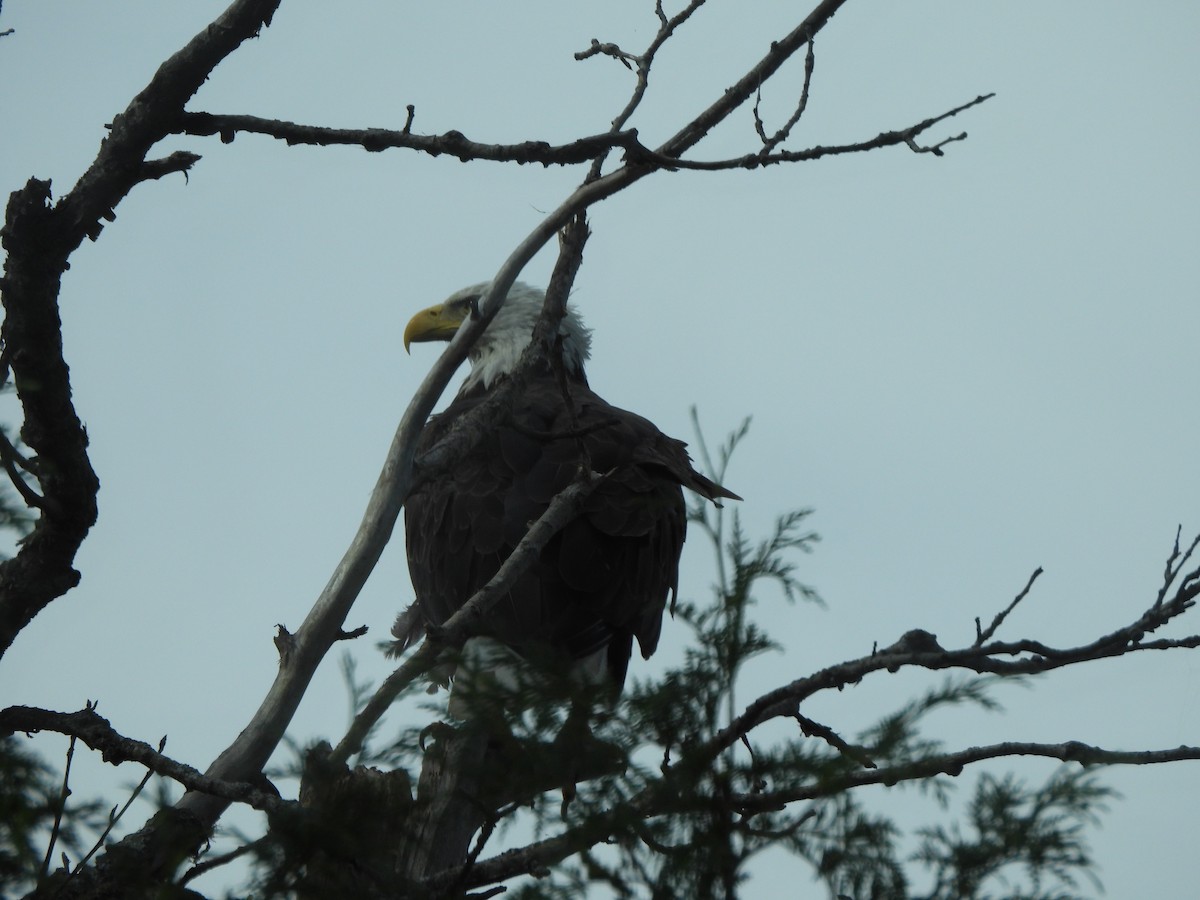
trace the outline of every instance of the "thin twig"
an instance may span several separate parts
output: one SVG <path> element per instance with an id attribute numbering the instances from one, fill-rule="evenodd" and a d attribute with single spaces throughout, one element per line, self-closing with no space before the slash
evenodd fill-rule
<path id="1" fill-rule="evenodd" d="M 125 803 L 118 812 L 116 807 L 110 812 L 107 824 L 93 845 L 68 876 L 67 881 L 76 876 L 98 850 L 103 847 L 113 829 L 142 791 L 151 778 L 155 773 L 152 769 L 148 769 Z M 165 747 L 166 735 L 159 741 L 158 750 L 160 754 Z"/>
<path id="2" fill-rule="evenodd" d="M 143 162 L 138 176 L 141 181 L 155 180 L 174 173 L 183 173 L 186 179 L 188 171 L 202 158 L 197 154 L 185 151 L 175 151 L 167 157 Z"/>
<path id="3" fill-rule="evenodd" d="M 995 616 L 993 620 L 986 630 L 980 630 L 980 620 L 977 616 L 975 620 L 977 636 L 974 646 L 979 647 L 986 641 L 991 639 L 1005 619 L 1028 594 L 1035 580 L 1044 572 L 1039 565 L 1030 576 L 1025 586 L 1007 607 Z"/>
<path id="4" fill-rule="evenodd" d="M 1168 556 L 1165 566 L 1163 582 L 1155 602 L 1155 607 L 1161 607 L 1169 589 L 1200 544 L 1200 532 L 1193 540 L 1186 551 L 1181 554 L 1180 549 L 1180 540 L 1182 525 L 1178 525 L 1172 552 Z"/>
<path id="5" fill-rule="evenodd" d="M 640 64 L 641 58 L 633 54 L 627 53 L 614 43 L 602 43 L 596 39 L 592 39 L 587 50 L 575 53 L 574 57 L 578 62 L 596 55 L 604 55 L 618 60 L 629 70 L 633 70 L 632 61 Z"/>
<path id="6" fill-rule="evenodd" d="M 546 290 L 543 307 L 532 340 L 542 345 L 557 379 L 570 431 L 578 435 L 575 440 L 581 466 L 591 470 L 591 457 L 582 437 L 575 404 L 562 357 L 562 338 L 560 325 L 565 314 L 569 295 L 582 260 L 583 250 L 590 235 L 586 213 L 580 213 L 559 232 L 560 252 Z"/>
<path id="7" fill-rule="evenodd" d="M 466 886 L 461 883 L 476 863 L 484 848 L 494 833 L 498 823 L 521 807 L 519 803 L 511 803 L 507 807 L 496 812 L 489 812 L 465 860 L 460 868 L 461 877 L 459 882 L 449 894 L 453 895 Z M 471 895 L 476 897 L 485 896 L 493 896 L 506 890 L 502 887 L 498 886 L 491 891 L 483 895 Z"/>
<path id="8" fill-rule="evenodd" d="M 664 156 L 661 149 L 647 154 L 644 161 L 681 170 L 716 171 L 738 169 L 754 169 L 766 166 L 817 160 L 825 157 L 865 152 L 889 146 L 906 145 L 918 152 L 932 152 L 932 148 L 921 148 L 915 144 L 915 138 L 935 125 L 992 98 L 996 95 L 987 93 L 944 113 L 927 119 L 901 130 L 882 132 L 868 140 L 849 144 L 818 146 L 796 151 L 780 151 L 766 154 L 754 153 L 736 157 L 710 161 L 681 159 L 669 154 Z M 938 146 L 966 138 L 965 133 L 942 142 Z"/>
<path id="9" fill-rule="evenodd" d="M 1106 765 L 1153 765 L 1189 760 L 1200 760 L 1200 747 L 1184 745 L 1162 750 L 1134 751 L 1111 750 L 1075 741 L 1061 743 L 1009 742 L 973 747 L 956 752 L 940 754 L 906 763 L 874 770 L 857 769 L 836 777 L 827 777 L 806 785 L 779 791 L 736 795 L 732 803 L 743 813 L 771 810 L 783 805 L 835 795 L 864 786 L 880 784 L 890 785 L 910 781 L 922 781 L 938 774 L 958 775 L 969 765 L 985 761 L 1020 756 L 1030 756 L 1077 763 L 1083 766 Z"/>
<path id="10" fill-rule="evenodd" d="M 1200 647 L 1200 635 L 1194 635 L 1183 638 L 1175 639 L 1162 639 L 1151 641 L 1139 641 L 1132 645 L 1131 649 L 1140 650 L 1160 650 L 1193 649 Z"/>
<path id="11" fill-rule="evenodd" d="M 60 831 L 62 818 L 68 798 L 71 793 L 69 786 L 70 773 L 76 741 L 76 736 L 70 736 L 64 769 L 62 785 L 57 804 L 55 808 L 54 818 L 46 852 L 39 875 L 39 882 L 43 881 L 48 875 L 50 862 Z"/>
<path id="12" fill-rule="evenodd" d="M 877 768 L 876 764 L 861 748 L 852 746 L 830 728 L 803 715 L 798 710 L 792 714 L 799 724 L 804 734 L 811 737 L 819 737 L 839 752 L 866 768 L 873 769 Z"/>
<path id="13" fill-rule="evenodd" d="M 770 140 L 766 133 L 765 124 L 761 115 L 761 102 L 762 98 L 761 85 L 756 90 L 754 102 L 751 109 L 755 130 L 764 146 L 766 146 Z"/>
<path id="14" fill-rule="evenodd" d="M 785 141 L 806 110 L 809 98 L 811 82 L 815 66 L 814 42 L 810 39 L 807 45 L 804 79 L 800 97 L 796 107 L 791 116 L 775 134 L 768 139 L 765 135 L 761 121 L 758 116 L 758 103 L 756 99 L 755 110 L 756 128 L 764 145 L 760 155 L 769 156 L 770 152 Z"/>
<path id="15" fill-rule="evenodd" d="M 191 866 L 180 878 L 178 882 L 180 886 L 185 885 L 190 881 L 208 872 L 234 861 L 248 853 L 252 852 L 274 840 L 274 837 L 263 837 L 249 843 L 238 846 L 232 850 Z"/>
<path id="16" fill-rule="evenodd" d="M 914 153 L 931 153 L 936 156 L 940 157 L 945 154 L 941 148 L 948 144 L 965 140 L 968 136 L 966 132 L 962 132 L 957 135 L 948 137 L 933 145 L 927 146 L 920 146 L 914 139 L 910 138 L 906 139 L 905 143 Z"/>
<path id="17" fill-rule="evenodd" d="M 621 134 L 643 100 L 649 83 L 649 75 L 659 49 L 670 39 L 678 28 L 683 24 L 704 4 L 705 0 L 691 0 L 687 6 L 673 17 L 668 18 L 662 7 L 661 0 L 657 0 L 655 11 L 660 23 L 658 31 L 646 50 L 639 56 L 628 55 L 626 62 L 631 59 L 637 62 L 636 72 L 637 76 L 635 86 L 628 101 L 611 123 L 610 134 Z M 607 152 L 595 157 L 589 170 L 586 181 L 593 181 L 599 178 L 607 156 Z M 576 59 L 584 59 L 593 54 L 586 51 L 584 56 L 576 55 Z M 639 150 L 638 158 L 643 158 Z"/>

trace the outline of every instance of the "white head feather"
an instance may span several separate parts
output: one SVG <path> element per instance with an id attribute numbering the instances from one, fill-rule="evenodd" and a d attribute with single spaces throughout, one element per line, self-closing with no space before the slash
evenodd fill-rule
<path id="1" fill-rule="evenodd" d="M 544 304 L 545 291 L 517 281 L 510 289 L 503 306 L 469 352 L 472 369 L 463 385 L 468 389 L 481 384 L 487 389 L 498 379 L 514 370 L 530 340 Z M 569 304 L 559 327 L 562 343 L 563 362 L 569 374 L 583 374 L 584 362 L 590 357 L 591 331 L 583 323 L 578 313 Z M 486 282 L 459 290 L 444 302 L 449 304 L 483 296 L 488 286 Z"/>

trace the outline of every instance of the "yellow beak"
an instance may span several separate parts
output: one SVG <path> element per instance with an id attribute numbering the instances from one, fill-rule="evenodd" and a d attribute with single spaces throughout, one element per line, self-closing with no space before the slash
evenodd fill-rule
<path id="1" fill-rule="evenodd" d="M 410 319 L 403 333 L 403 342 L 407 353 L 412 342 L 450 341 L 470 312 L 468 307 L 450 309 L 444 304 L 438 304 L 419 312 Z"/>

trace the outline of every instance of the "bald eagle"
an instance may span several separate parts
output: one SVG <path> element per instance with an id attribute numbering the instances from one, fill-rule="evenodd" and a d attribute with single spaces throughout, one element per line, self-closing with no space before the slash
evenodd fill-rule
<path id="1" fill-rule="evenodd" d="M 511 589 L 486 614 L 483 631 L 522 656 L 556 657 L 619 689 L 624 681 L 634 639 L 647 659 L 658 645 L 664 608 L 677 589 L 679 559 L 686 531 L 685 487 L 710 500 L 742 499 L 693 470 L 683 442 L 666 436 L 647 419 L 607 403 L 590 389 L 583 366 L 590 353 L 590 332 L 569 306 L 559 327 L 562 365 L 529 374 L 496 425 L 450 470 L 421 482 L 407 500 L 405 517 L 408 562 L 417 600 L 411 611 L 419 626 L 440 626 L 493 577 L 530 526 L 585 465 L 607 476 L 584 501 L 582 512 L 554 536 Z M 542 311 L 543 291 L 518 283 L 510 289 L 505 303 L 470 351 L 471 370 L 449 408 L 429 421 L 419 442 L 418 455 L 432 448 L 462 416 L 485 400 L 515 369 Z M 459 290 L 442 303 L 415 314 L 404 331 L 404 342 L 449 341 L 478 304 L 487 283 Z"/>

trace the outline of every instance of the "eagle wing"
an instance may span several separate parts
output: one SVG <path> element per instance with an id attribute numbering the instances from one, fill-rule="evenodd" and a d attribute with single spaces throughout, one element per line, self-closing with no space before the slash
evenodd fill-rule
<path id="1" fill-rule="evenodd" d="M 551 376 L 532 379 L 499 422 L 452 470 L 423 482 L 407 501 L 405 517 L 408 558 L 418 604 L 429 624 L 439 627 L 492 578 L 534 521 L 584 465 L 607 476 L 584 502 L 582 512 L 559 532 L 484 619 L 486 632 L 524 654 L 551 652 L 579 660 L 606 648 L 610 677 L 622 685 L 634 637 L 647 658 L 658 644 L 663 610 L 677 588 L 679 558 L 687 526 L 683 485 L 713 499 L 732 495 L 693 470 L 683 443 L 666 436 L 645 418 L 610 405 L 581 383 L 570 384 L 571 407 L 565 402 L 563 386 Z M 427 427 L 418 452 L 431 448 L 458 418 L 483 399 L 480 393 L 460 397 Z"/>

